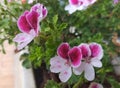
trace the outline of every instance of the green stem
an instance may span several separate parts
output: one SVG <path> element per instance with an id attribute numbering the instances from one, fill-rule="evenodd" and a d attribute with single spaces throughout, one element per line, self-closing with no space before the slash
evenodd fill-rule
<path id="1" fill-rule="evenodd" d="M 82 77 L 80 77 L 79 81 L 75 84 L 74 84 L 73 88 L 80 88 L 80 86 L 83 82 Z"/>

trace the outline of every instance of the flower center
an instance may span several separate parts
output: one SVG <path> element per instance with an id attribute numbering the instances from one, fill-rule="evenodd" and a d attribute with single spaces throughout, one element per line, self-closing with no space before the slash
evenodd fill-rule
<path id="1" fill-rule="evenodd" d="M 71 66 L 71 64 L 69 60 L 67 60 L 65 64 L 66 65 Z"/>
<path id="2" fill-rule="evenodd" d="M 91 58 L 89 57 L 87 57 L 83 59 L 84 62 L 89 63 L 91 62 Z"/>

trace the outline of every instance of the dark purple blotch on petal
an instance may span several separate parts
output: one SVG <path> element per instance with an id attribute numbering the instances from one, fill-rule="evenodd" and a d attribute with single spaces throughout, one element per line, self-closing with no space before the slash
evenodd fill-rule
<path id="1" fill-rule="evenodd" d="M 73 48 L 69 50 L 68 55 L 69 55 L 69 59 L 70 59 L 72 64 L 74 67 L 78 67 L 81 63 L 82 55 L 81 49 L 75 46 L 74 48 L 73 46 Z"/>
<path id="2" fill-rule="evenodd" d="M 38 33 L 39 28 L 38 30 L 39 27 L 39 20 L 38 16 L 39 16 L 37 12 L 33 11 L 32 11 L 28 13 L 26 17 L 29 24 L 32 28 L 32 29 L 36 30 L 35 31 L 37 35 Z"/>
<path id="3" fill-rule="evenodd" d="M 27 21 L 26 16 L 29 12 L 30 11 L 26 11 L 23 13 L 24 14 L 20 16 L 17 22 L 18 28 L 19 28 L 21 32 L 28 33 L 29 33 L 29 32 L 31 29 L 31 27 Z"/>
<path id="4" fill-rule="evenodd" d="M 102 50 L 99 44 L 95 43 L 91 43 L 93 44 L 89 44 L 91 45 L 89 46 L 91 51 L 91 57 L 95 57 L 99 55 L 102 51 Z"/>
<path id="5" fill-rule="evenodd" d="M 63 43 L 58 47 L 57 52 L 57 54 L 61 57 L 65 59 L 69 59 L 68 54 L 68 50 L 69 52 L 70 47 L 68 43 Z"/>

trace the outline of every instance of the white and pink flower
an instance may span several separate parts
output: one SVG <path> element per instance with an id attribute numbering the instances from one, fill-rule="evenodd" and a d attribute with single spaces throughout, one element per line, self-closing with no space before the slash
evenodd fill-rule
<path id="1" fill-rule="evenodd" d="M 118 0 L 115 0 L 113 1 L 115 5 L 116 4 L 120 1 Z"/>
<path id="2" fill-rule="evenodd" d="M 81 63 L 82 56 L 81 49 L 80 48 L 76 46 L 72 48 L 71 49 L 68 43 L 63 43 L 58 47 L 57 52 L 58 56 L 56 56 L 52 58 L 51 57 L 50 64 L 51 65 L 50 68 L 51 72 L 56 73 L 60 73 L 59 76 L 59 77 L 62 82 L 66 82 L 71 77 L 72 73 L 72 67 L 73 69 L 79 67 Z"/>
<path id="3" fill-rule="evenodd" d="M 83 10 L 87 8 L 89 6 L 95 3 L 97 1 L 95 0 L 69 0 L 69 4 L 65 7 L 65 10 L 68 10 L 69 14 L 71 14 L 78 10 Z"/>
<path id="4" fill-rule="evenodd" d="M 89 87 L 90 88 L 103 88 L 103 87 L 100 83 L 92 82 Z"/>
<path id="5" fill-rule="evenodd" d="M 77 75 L 79 75 L 84 71 L 85 74 L 84 75 L 86 79 L 90 81 L 94 80 L 95 76 L 95 72 L 93 67 L 100 67 L 98 68 L 102 67 L 102 64 L 100 60 L 102 59 L 103 55 L 103 50 L 100 44 L 95 43 L 85 44 L 87 43 L 83 43 L 78 46 L 80 49 L 81 49 L 83 58 L 82 59 L 81 65 L 77 68 L 73 69 L 73 72 Z"/>
<path id="6" fill-rule="evenodd" d="M 25 11 L 19 18 L 17 22 L 18 27 L 19 29 L 22 33 L 16 35 L 16 37 L 12 40 L 18 43 L 18 47 L 17 45 L 18 50 L 22 49 L 23 48 L 33 40 L 38 34 L 40 30 L 39 22 L 47 16 L 47 9 L 41 4 L 37 4 L 33 6 L 30 11 Z M 38 8 L 39 7 L 41 8 Z"/>

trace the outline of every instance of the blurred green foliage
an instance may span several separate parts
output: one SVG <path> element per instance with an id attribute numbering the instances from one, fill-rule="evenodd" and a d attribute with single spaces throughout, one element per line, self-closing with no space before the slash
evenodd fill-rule
<path id="1" fill-rule="evenodd" d="M 20 33 L 16 23 L 18 18 L 25 10 L 29 10 L 31 6 L 35 4 L 36 3 L 42 3 L 46 6 L 48 10 L 48 14 L 46 18 L 40 23 L 41 27 L 41 32 L 39 36 L 34 39 L 34 41 L 29 44 L 29 54 L 26 56 L 27 60 L 23 61 L 23 66 L 28 67 L 29 67 L 30 62 L 34 67 L 39 67 L 43 61 L 46 63 L 48 71 L 50 63 L 49 62 L 52 57 L 56 55 L 56 51 L 58 46 L 61 42 L 66 42 L 70 43 L 71 46 L 79 45 L 81 43 L 85 43 L 96 42 L 101 44 L 104 50 L 104 56 L 102 60 L 104 66 L 100 69 L 95 68 L 96 72 L 96 77 L 95 81 L 101 83 L 102 83 L 106 80 L 109 80 L 110 84 L 111 84 L 112 88 L 117 88 L 119 87 L 114 87 L 112 86 L 117 86 L 116 83 L 117 83 L 114 78 L 112 78 L 106 77 L 109 72 L 113 72 L 113 67 L 110 62 L 110 53 L 114 54 L 119 54 L 119 52 L 116 52 L 117 45 L 116 47 L 111 41 L 114 32 L 118 33 L 119 36 L 120 32 L 120 14 L 120 3 L 119 3 L 115 5 L 113 4 L 113 0 L 98 0 L 95 4 L 91 6 L 87 9 L 82 11 L 78 11 L 70 15 L 67 11 L 64 10 L 64 6 L 68 4 L 68 0 L 37 0 L 32 4 L 22 4 L 15 2 L 7 3 L 6 1 L 5 5 L 0 4 L 0 43 L 1 47 L 2 45 L 5 40 L 9 40 L 10 44 L 11 43 L 16 34 Z M 79 83 L 79 79 L 73 75 L 69 81 L 68 80 L 68 84 L 74 84 L 78 81 Z M 69 29 L 72 26 L 76 26 L 75 33 L 70 33 Z M 55 83 L 51 81 L 48 81 L 48 85 L 51 85 L 51 83 L 55 84 L 56 86 L 60 86 Z M 46 85 L 46 87 L 44 88 L 46 88 L 50 87 Z M 58 87 L 52 87 L 55 88 L 60 88 Z M 83 81 L 86 82 L 86 80 Z"/>

